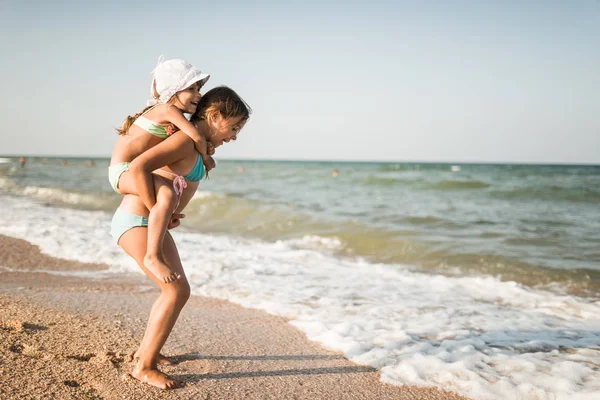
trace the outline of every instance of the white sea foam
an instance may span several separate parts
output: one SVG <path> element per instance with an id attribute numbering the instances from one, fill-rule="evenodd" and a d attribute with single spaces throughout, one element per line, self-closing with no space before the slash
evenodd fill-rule
<path id="1" fill-rule="evenodd" d="M 207 191 L 199 191 L 199 190 L 195 192 L 192 198 L 192 199 L 196 200 L 197 199 L 204 199 L 214 197 L 223 197 L 222 195 Z"/>
<path id="2" fill-rule="evenodd" d="M 86 270 L 64 271 L 56 270 L 34 269 L 30 270 L 26 269 L 16 269 L 0 266 L 0 270 L 3 270 L 7 272 L 13 272 L 28 273 L 32 274 L 41 273 L 60 276 L 67 276 L 89 278 L 96 278 L 106 276 L 110 276 L 114 274 L 105 270 Z"/>
<path id="3" fill-rule="evenodd" d="M 73 192 L 63 189 L 54 187 L 24 186 L 19 186 L 14 183 L 14 181 L 6 177 L 0 177 L 0 188 L 5 192 L 17 195 L 22 195 L 41 200 L 53 202 L 58 202 L 71 205 L 81 205 L 98 206 L 107 200 L 103 198 L 93 194 L 77 192 Z"/>
<path id="4" fill-rule="evenodd" d="M 96 212 L 49 207 L 41 203 L 22 197 L 18 198 L 0 195 L 0 199 L 3 203 L 3 208 L 0 212 L 0 233 L 6 235 L 24 239 L 39 246 L 43 252 L 56 257 L 94 263 L 106 263 L 111 265 L 111 271 L 118 272 L 133 271 L 137 270 L 135 263 L 115 244 L 109 234 L 110 214 L 103 212 Z"/>
<path id="5" fill-rule="evenodd" d="M 490 277 L 449 277 L 419 273 L 406 266 L 369 263 L 363 260 L 339 259 L 320 250 L 320 241 L 312 237 L 291 241 L 266 242 L 223 235 L 208 235 L 173 231 L 194 293 L 228 299 L 248 307 L 258 308 L 291 318 L 291 323 L 328 348 L 341 351 L 357 363 L 368 364 L 382 370 L 382 379 L 390 383 L 435 386 L 459 392 L 476 399 L 597 399 L 600 395 L 600 304 L 580 298 L 531 289 L 511 282 L 502 282 Z M 0 233 L 23 238 L 41 246 L 44 251 L 55 256 L 110 264 L 113 271 L 136 271 L 135 265 L 113 242 L 108 234 L 110 215 L 100 212 L 48 208 L 28 200 L 2 196 L 3 210 L 0 214 Z"/>
<path id="6" fill-rule="evenodd" d="M 47 188 L 32 186 L 27 186 L 20 189 L 19 194 L 44 200 L 53 201 L 58 201 L 67 204 L 77 205 L 82 204 L 92 205 L 97 204 L 103 200 L 96 195 L 84 193 L 76 193 L 61 189 L 55 188 Z"/>
<path id="7" fill-rule="evenodd" d="M 287 245 L 293 248 L 302 249 L 331 250 L 337 250 L 341 249 L 346 245 L 343 241 L 336 237 L 324 237 L 313 235 L 306 235 L 301 238 L 297 239 L 292 239 L 277 241 L 277 243 Z"/>

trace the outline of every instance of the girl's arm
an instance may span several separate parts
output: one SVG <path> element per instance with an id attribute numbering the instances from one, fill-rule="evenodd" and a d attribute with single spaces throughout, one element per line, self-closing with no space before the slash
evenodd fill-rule
<path id="1" fill-rule="evenodd" d="M 203 136 L 199 134 L 197 127 L 187 120 L 180 110 L 173 106 L 167 108 L 166 119 L 193 140 L 196 150 L 201 154 L 203 159 L 207 156 L 207 144 L 206 140 Z"/>
<path id="2" fill-rule="evenodd" d="M 186 153 L 186 144 L 191 147 L 188 137 L 183 134 L 176 134 L 147 150 L 134 159 L 129 166 L 129 170 L 136 184 L 137 191 L 140 198 L 149 211 L 156 202 L 155 189 L 153 183 L 152 172 L 160 168 L 174 163 L 184 158 Z"/>

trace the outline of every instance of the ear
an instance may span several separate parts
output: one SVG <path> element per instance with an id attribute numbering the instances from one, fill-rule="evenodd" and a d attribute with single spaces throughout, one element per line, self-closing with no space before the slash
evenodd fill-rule
<path id="1" fill-rule="evenodd" d="M 220 112 L 216 110 L 212 110 L 214 111 L 211 111 L 209 117 L 212 123 L 216 123 L 218 119 L 220 116 Z"/>

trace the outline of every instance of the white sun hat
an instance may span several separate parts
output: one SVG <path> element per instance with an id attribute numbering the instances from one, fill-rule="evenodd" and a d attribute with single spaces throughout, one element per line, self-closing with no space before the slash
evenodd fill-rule
<path id="1" fill-rule="evenodd" d="M 148 105 L 153 105 L 159 103 L 165 103 L 176 93 L 187 88 L 196 82 L 200 82 L 202 85 L 209 79 L 210 75 L 202 72 L 191 64 L 181 59 L 175 59 L 164 61 L 164 56 L 159 57 L 157 66 L 152 73 L 153 77 L 151 88 L 151 95 L 153 99 L 148 101 Z"/>

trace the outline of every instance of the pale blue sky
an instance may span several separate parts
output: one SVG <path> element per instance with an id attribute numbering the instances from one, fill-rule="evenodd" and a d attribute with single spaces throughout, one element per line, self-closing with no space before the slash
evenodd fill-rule
<path id="1" fill-rule="evenodd" d="M 0 0 L 0 70 L 1 82 L 0 113 L 4 127 L 0 142 L 0 154 L 108 156 L 117 137 L 113 127 L 119 126 L 126 115 L 140 111 L 149 95 L 150 75 L 159 55 L 186 59 L 211 75 L 207 89 L 223 83 L 235 89 L 255 110 L 237 142 L 218 148 L 217 158 L 418 161 L 600 163 L 600 1 L 439 1 L 351 1 L 342 6 L 326 1 L 261 2 L 231 1 L 207 2 L 104 1 L 93 5 L 83 1 L 60 1 Z"/>

